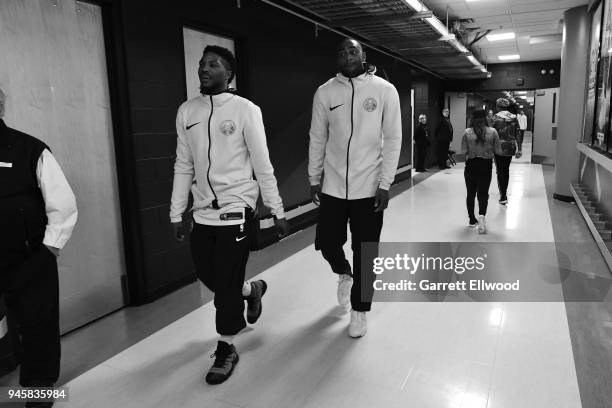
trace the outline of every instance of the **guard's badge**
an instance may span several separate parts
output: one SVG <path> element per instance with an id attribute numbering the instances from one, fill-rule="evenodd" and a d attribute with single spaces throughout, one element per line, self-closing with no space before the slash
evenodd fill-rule
<path id="1" fill-rule="evenodd" d="M 235 131 L 236 127 L 235 123 L 231 120 L 225 120 L 227 121 L 223 121 L 220 125 L 220 130 L 223 135 L 228 136 L 232 135 Z"/>
<path id="2" fill-rule="evenodd" d="M 377 107 L 377 103 L 375 99 L 373 98 L 367 98 L 363 103 L 363 107 L 365 111 L 369 112 L 373 112 Z"/>

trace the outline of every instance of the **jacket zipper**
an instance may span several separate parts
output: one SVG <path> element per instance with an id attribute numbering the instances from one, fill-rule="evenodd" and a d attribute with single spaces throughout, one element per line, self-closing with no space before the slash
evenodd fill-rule
<path id="1" fill-rule="evenodd" d="M 209 143 L 208 150 L 208 158 L 209 162 L 207 174 L 207 180 L 210 188 L 215 198 L 212 202 L 213 209 L 219 209 L 218 200 L 217 196 L 214 190 L 210 179 L 211 163 L 211 146 L 212 142 L 211 133 L 211 122 L 214 108 L 213 101 L 213 97 L 214 96 L 210 95 L 211 109 L 209 118 L 208 123 L 208 139 Z"/>
<path id="2" fill-rule="evenodd" d="M 345 180 L 346 194 L 346 198 L 348 201 L 348 188 L 349 166 L 349 161 L 350 145 L 352 140 L 354 129 L 354 119 L 353 115 L 354 101 L 354 86 L 353 82 L 351 78 L 348 79 L 351 85 L 352 90 L 351 101 L 351 131 L 350 135 L 347 149 L 346 174 Z"/>

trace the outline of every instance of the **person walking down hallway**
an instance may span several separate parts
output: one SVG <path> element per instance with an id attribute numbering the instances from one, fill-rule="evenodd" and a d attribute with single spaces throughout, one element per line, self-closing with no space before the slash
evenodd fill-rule
<path id="1" fill-rule="evenodd" d="M 71 236 L 78 217 L 75 196 L 62 171 L 47 145 L 38 139 L 8 127 L 3 120 L 6 100 L 4 93 L 0 89 L 0 231 L 0 294 L 5 297 L 8 313 L 16 318 L 23 352 L 19 380 L 21 387 L 53 387 L 59 377 L 61 353 L 59 322 L 59 283 L 57 258 Z M 53 402 L 26 402 L 26 407 L 51 407 Z"/>
<path id="2" fill-rule="evenodd" d="M 522 154 L 522 137 L 519 131 L 519 124 L 517 119 L 516 112 L 511 112 L 510 109 L 516 109 L 516 105 L 511 105 L 507 99 L 503 98 L 499 98 L 496 102 L 498 112 L 495 114 L 494 127 L 499 135 L 501 146 L 501 152 L 495 155 L 495 161 L 500 198 L 498 202 L 502 205 L 508 204 L 507 192 L 509 181 L 509 170 L 512 157 L 520 158 Z"/>
<path id="3" fill-rule="evenodd" d="M 488 202 L 489 197 L 488 193 L 492 175 L 492 166 L 494 155 L 501 152 L 500 141 L 499 137 L 495 129 L 487 126 L 486 118 L 486 114 L 484 110 L 478 110 L 473 112 L 471 123 L 472 127 L 466 129 L 462 139 L 462 151 L 466 156 L 466 163 L 464 172 L 464 176 L 467 192 L 466 203 L 470 227 L 478 227 L 478 232 L 482 234 L 486 233 L 485 217 L 487 212 Z M 474 212 L 475 206 L 475 197 L 478 197 L 479 214 L 477 219 Z"/>
<path id="4" fill-rule="evenodd" d="M 518 123 L 519 125 L 520 139 L 523 140 L 524 138 L 524 134 L 527 129 L 527 117 L 522 109 L 517 116 Z"/>
<path id="5" fill-rule="evenodd" d="M 488 110 L 486 120 L 488 128 L 489 127 L 494 127 L 495 119 L 494 117 L 495 115 L 493 110 Z"/>
<path id="6" fill-rule="evenodd" d="M 190 236 L 191 252 L 197 276 L 214 294 L 215 318 L 217 332 L 220 336 L 214 356 L 215 360 L 205 378 L 208 384 L 218 384 L 230 377 L 239 357 L 233 342 L 234 338 L 246 325 L 243 302 L 247 301 L 247 321 L 252 324 L 258 320 L 262 311 L 262 299 L 268 285 L 262 279 L 248 284 L 244 282 L 246 265 L 248 261 L 255 209 L 260 188 L 264 204 L 272 210 L 276 225 L 283 237 L 289 233 L 289 226 L 284 217 L 283 203 L 278 191 L 277 183 L 269 156 L 261 111 L 254 103 L 230 92 L 228 86 L 234 75 L 236 63 L 232 51 L 218 46 L 207 46 L 203 51 L 198 70 L 201 94 L 185 102 L 179 107 L 176 120 L 177 144 L 170 217 L 176 239 L 183 242 L 186 234 L 182 224 L 190 189 L 193 196 L 193 229 Z"/>
<path id="7" fill-rule="evenodd" d="M 427 116 L 424 114 L 419 114 L 419 123 L 415 131 L 414 141 L 415 145 L 416 155 L 416 165 L 415 172 L 426 172 L 425 163 L 427 152 L 427 148 L 430 146 L 429 131 L 427 124 Z"/>
<path id="8" fill-rule="evenodd" d="M 379 242 L 383 223 L 383 213 L 388 204 L 390 187 L 394 179 L 400 155 L 402 134 L 400 103 L 398 92 L 392 84 L 374 74 L 376 69 L 372 66 L 366 67 L 366 54 L 358 40 L 346 39 L 338 45 L 336 59 L 339 73 L 317 89 L 314 97 L 310 133 L 308 174 L 313 202 L 320 206 L 315 242 L 315 248 L 321 251 L 333 271 L 339 277 L 337 293 L 339 305 L 346 307 L 350 304 L 352 308 L 348 333 L 353 338 L 364 336 L 367 330 L 366 312 L 370 311 L 373 294 L 374 273 L 370 270 L 361 271 L 361 242 Z M 351 246 L 353 253 L 353 272 L 342 247 L 347 239 L 347 221 L 351 231 Z M 324 171 L 323 186 L 321 186 L 321 176 Z"/>
<path id="9" fill-rule="evenodd" d="M 435 136 L 436 135 L 438 165 L 440 169 L 448 169 L 449 167 L 446 163 L 448 159 L 449 147 L 453 138 L 453 127 L 450 120 L 450 112 L 448 108 L 444 108 L 442 111 L 442 118 L 436 128 Z"/>

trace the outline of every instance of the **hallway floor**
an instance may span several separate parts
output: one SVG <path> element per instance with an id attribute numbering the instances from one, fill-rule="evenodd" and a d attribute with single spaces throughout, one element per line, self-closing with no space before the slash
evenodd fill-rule
<path id="1" fill-rule="evenodd" d="M 71 401 L 57 406 L 83 407 L 234 407 L 406 407 L 431 408 L 564 407 L 599 406 L 582 404 L 569 324 L 564 303 L 376 303 L 368 317 L 368 334 L 358 341 L 347 336 L 348 316 L 335 303 L 336 280 L 318 252 L 310 245 L 259 274 L 270 284 L 260 321 L 240 334 L 235 342 L 241 358 L 232 377 L 219 387 L 203 383 L 203 375 L 213 362 L 209 357 L 216 345 L 213 305 L 209 302 L 69 382 Z M 516 163 L 511 168 L 508 208 L 499 206 L 496 182 L 492 181 L 487 222 L 489 233 L 482 236 L 467 227 L 462 164 L 443 172 L 414 176 L 425 179 L 393 199 L 385 216 L 382 241 L 432 241 L 555 242 L 545 178 L 548 170 L 539 165 Z M 568 207 L 560 211 L 578 211 Z M 585 246 L 595 245 L 585 240 Z"/>

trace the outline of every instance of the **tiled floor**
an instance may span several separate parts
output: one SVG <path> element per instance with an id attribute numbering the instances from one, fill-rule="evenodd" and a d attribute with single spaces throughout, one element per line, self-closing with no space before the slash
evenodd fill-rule
<path id="1" fill-rule="evenodd" d="M 71 403 L 57 405 L 75 407 L 322 407 L 415 407 L 420 408 L 581 407 L 564 303 L 377 303 L 369 316 L 369 332 L 363 339 L 354 340 L 345 335 L 348 318 L 335 304 L 335 280 L 319 253 L 309 246 L 265 271 L 261 276 L 270 283 L 261 320 L 238 337 L 236 343 L 242 359 L 228 383 L 213 387 L 202 383 L 203 375 L 213 361 L 209 357 L 215 346 L 212 303 L 205 305 L 70 382 Z M 508 209 L 501 209 L 497 203 L 496 182 L 492 183 L 488 226 L 491 233 L 482 236 L 466 227 L 462 165 L 434 175 L 393 199 L 386 214 L 382 241 L 490 241 L 553 242 L 553 235 L 541 166 L 517 163 L 512 170 Z"/>

